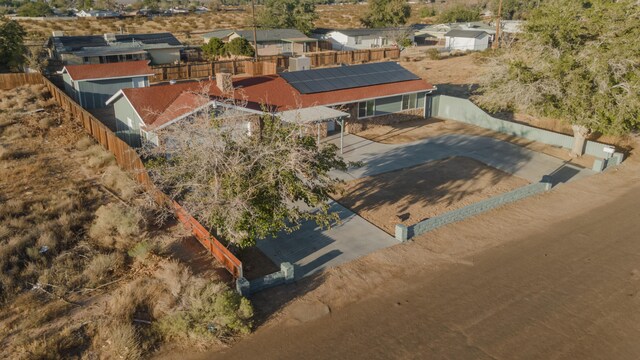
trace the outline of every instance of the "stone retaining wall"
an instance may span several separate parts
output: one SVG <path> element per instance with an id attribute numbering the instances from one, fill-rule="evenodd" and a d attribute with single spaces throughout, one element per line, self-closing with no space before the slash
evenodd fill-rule
<path id="1" fill-rule="evenodd" d="M 552 184 L 550 179 L 546 178 L 541 182 L 525 186 L 504 194 L 499 195 L 432 218 L 423 221 L 408 227 L 402 224 L 396 225 L 395 235 L 396 239 L 402 242 L 421 234 L 435 229 L 444 225 L 459 221 L 484 212 L 501 206 L 505 204 L 514 202 L 533 195 L 544 192 L 552 188 Z"/>

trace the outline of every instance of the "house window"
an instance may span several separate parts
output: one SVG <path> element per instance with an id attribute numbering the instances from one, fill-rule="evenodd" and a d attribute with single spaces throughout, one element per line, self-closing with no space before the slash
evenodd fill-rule
<path id="1" fill-rule="evenodd" d="M 362 44 L 362 38 L 360 36 L 356 36 L 355 39 L 355 44 L 358 45 Z"/>
<path id="2" fill-rule="evenodd" d="M 405 110 L 412 109 L 416 108 L 417 102 L 417 94 L 415 93 L 413 94 L 409 94 L 403 95 L 402 100 L 402 110 Z"/>
<path id="3" fill-rule="evenodd" d="M 358 105 L 358 117 L 360 118 L 369 117 L 374 115 L 375 102 L 374 100 L 370 100 L 365 102 L 360 102 Z"/>

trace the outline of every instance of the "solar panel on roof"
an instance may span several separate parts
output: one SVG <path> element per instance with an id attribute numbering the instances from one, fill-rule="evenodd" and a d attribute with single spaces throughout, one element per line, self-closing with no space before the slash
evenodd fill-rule
<path id="1" fill-rule="evenodd" d="M 393 62 L 383 62 L 368 64 L 347 66 L 332 68 L 299 71 L 281 74 L 281 77 L 302 94 L 307 94 L 360 87 L 420 79 L 419 77 L 404 68 L 398 64 Z"/>

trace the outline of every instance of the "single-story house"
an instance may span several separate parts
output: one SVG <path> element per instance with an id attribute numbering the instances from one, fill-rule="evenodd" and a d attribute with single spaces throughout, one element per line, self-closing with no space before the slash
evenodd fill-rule
<path id="1" fill-rule="evenodd" d="M 189 82 L 135 89 L 123 89 L 106 102 L 113 105 L 119 136 L 133 146 L 140 146 L 142 138 L 158 145 L 157 131 L 211 104 L 223 105 L 258 116 L 267 112 L 288 118 L 285 112 L 311 108 L 298 114 L 306 120 L 318 123 L 318 136 L 324 136 L 340 127 L 340 132 L 358 132 L 370 125 L 389 123 L 420 117 L 429 117 L 431 104 L 430 95 L 436 88 L 393 61 L 331 68 L 312 69 L 274 75 L 240 78 L 224 81 L 228 74 L 218 74 L 215 81 Z M 344 115 L 340 121 L 334 121 L 337 117 L 330 109 L 341 111 Z"/>
<path id="2" fill-rule="evenodd" d="M 491 36 L 490 40 L 492 40 L 496 32 L 496 27 L 494 23 L 487 23 L 480 21 L 473 22 L 445 23 L 429 25 L 422 27 L 416 31 L 416 37 L 432 37 L 440 40 L 444 40 L 445 34 L 452 30 L 472 30 L 483 31 Z"/>
<path id="3" fill-rule="evenodd" d="M 95 18 L 114 18 L 122 16 L 119 12 L 107 10 L 82 10 L 75 13 L 76 17 Z"/>
<path id="4" fill-rule="evenodd" d="M 47 44 L 50 58 L 61 61 L 64 65 L 73 64 L 95 64 L 141 60 L 148 60 L 153 64 L 170 64 L 179 61 L 181 50 L 185 47 L 170 33 L 132 34 L 113 34 L 78 36 L 65 36 L 57 31 L 54 36 L 50 37 Z"/>
<path id="5" fill-rule="evenodd" d="M 154 75 L 153 71 L 148 65 L 148 61 L 144 60 L 142 61 L 134 61 L 118 64 L 113 63 L 101 64 L 73 65 L 68 65 L 63 68 L 62 74 L 64 82 L 65 92 L 73 98 L 83 107 L 87 109 L 107 107 L 106 101 L 119 91 L 126 88 L 140 88 L 149 86 L 149 77 Z"/>
<path id="6" fill-rule="evenodd" d="M 489 46 L 489 40 L 491 36 L 487 32 L 480 30 L 451 30 L 445 34 L 445 49 L 452 51 L 458 50 L 459 51 L 481 51 L 487 49 Z"/>
<path id="7" fill-rule="evenodd" d="M 308 37 L 298 30 L 294 29 L 256 29 L 257 47 L 258 55 L 287 55 L 300 54 L 311 51 L 318 48 L 318 40 Z M 213 31 L 202 35 L 205 43 L 208 43 L 211 38 L 217 38 L 226 43 L 238 37 L 244 38 L 253 45 L 254 43 L 254 34 L 252 29 L 244 30 L 239 30 L 227 29 Z"/>
<path id="8" fill-rule="evenodd" d="M 369 28 L 347 29 L 318 29 L 314 30 L 311 36 L 320 40 L 329 41 L 332 45 L 333 50 L 344 51 L 366 49 L 381 47 L 386 47 L 396 45 L 398 41 L 404 38 L 408 38 L 412 44 L 415 40 L 413 27 L 397 27 L 395 28 Z"/>

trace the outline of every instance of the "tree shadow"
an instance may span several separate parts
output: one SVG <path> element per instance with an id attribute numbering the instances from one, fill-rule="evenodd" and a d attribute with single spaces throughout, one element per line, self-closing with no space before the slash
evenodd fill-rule
<path id="1" fill-rule="evenodd" d="M 437 88 L 437 94 L 442 95 L 446 95 L 453 96 L 461 98 L 469 99 L 477 90 L 479 88 L 479 84 L 475 83 L 469 84 L 460 84 L 444 83 L 436 84 Z"/>

